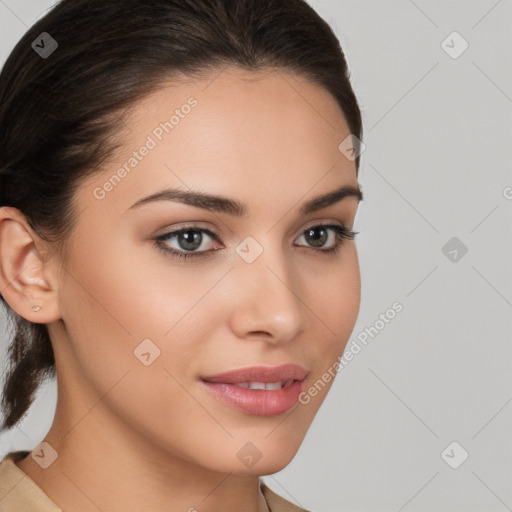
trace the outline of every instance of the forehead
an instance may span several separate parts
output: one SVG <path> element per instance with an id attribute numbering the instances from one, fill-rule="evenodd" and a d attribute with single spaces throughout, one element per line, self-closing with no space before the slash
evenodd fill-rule
<path id="1" fill-rule="evenodd" d="M 267 68 L 256 70 L 247 70 L 232 66 L 227 66 L 223 68 L 199 72 L 193 75 L 178 75 L 175 80 L 164 82 L 155 90 L 136 104 L 133 113 L 137 115 L 136 110 L 152 110 L 167 101 L 172 101 L 173 95 L 192 93 L 213 104 L 217 101 L 221 102 L 227 100 L 248 100 L 252 103 L 258 103 L 258 96 L 278 97 L 285 102 L 283 106 L 288 105 L 297 105 L 304 102 L 314 109 L 329 124 L 336 115 L 340 115 L 341 111 L 332 95 L 322 86 L 312 82 L 302 75 L 294 73 L 288 70 L 275 68 Z M 317 106 L 313 107 L 312 102 Z"/>
<path id="2" fill-rule="evenodd" d="M 345 119 L 334 97 L 324 88 L 310 82 L 306 78 L 279 70 L 251 72 L 234 68 L 227 68 L 204 76 L 166 83 L 137 103 L 126 117 L 121 149 L 114 162 L 95 181 L 95 186 L 122 166 L 130 171 L 109 195 L 109 200 L 117 196 L 116 203 L 127 207 L 141 197 L 153 193 L 164 185 L 200 189 L 223 195 L 228 188 L 231 196 L 248 197 L 246 202 L 251 203 L 248 193 L 259 202 L 272 194 L 290 195 L 290 186 L 296 186 L 298 197 L 322 180 L 324 184 L 316 192 L 322 192 L 344 184 L 356 184 L 355 164 L 341 154 L 337 146 L 350 134 Z M 149 144 L 152 148 L 141 158 L 132 155 Z"/>
<path id="3" fill-rule="evenodd" d="M 336 100 L 325 88 L 291 72 L 271 68 L 257 71 L 247 71 L 232 66 L 208 74 L 204 73 L 199 77 L 186 77 L 182 80 L 164 84 L 152 93 L 134 105 L 127 120 L 127 124 L 130 130 L 149 132 L 156 122 L 170 120 L 173 113 L 192 119 L 180 124 L 180 132 L 186 130 L 198 137 L 202 134 L 209 139 L 217 134 L 237 139 L 242 139 L 254 135 L 256 130 L 263 128 L 258 139 L 254 139 L 254 144 L 265 139 L 274 139 L 273 134 L 278 135 L 280 140 L 288 139 L 293 136 L 331 135 L 338 136 L 349 131 L 344 116 Z M 198 104 L 189 117 L 189 109 L 186 105 L 192 97 Z M 179 131 L 173 130 L 173 137 Z"/>

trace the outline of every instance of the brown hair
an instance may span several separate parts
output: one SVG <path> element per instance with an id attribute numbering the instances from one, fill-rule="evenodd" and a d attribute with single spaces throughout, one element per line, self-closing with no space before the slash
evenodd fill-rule
<path id="1" fill-rule="evenodd" d="M 350 83 L 346 60 L 337 38 L 327 23 L 303 0 L 81 0 L 63 0 L 27 31 L 11 52 L 0 74 L 0 205 L 18 208 L 41 238 L 62 249 L 77 217 L 73 202 L 73 194 L 81 180 L 91 175 L 110 157 L 118 146 L 116 135 L 120 130 L 124 113 L 140 99 L 149 94 L 166 81 L 213 71 L 230 64 L 249 70 L 277 68 L 291 71 L 323 86 L 337 100 L 352 134 L 362 140 L 362 124 L 360 110 Z M 5 416 L 1 431 L 11 428 L 23 418 L 33 401 L 35 392 L 46 377 L 55 377 L 55 359 L 46 325 L 30 322 L 16 314 L 0 296 L 12 325 L 13 335 L 8 350 L 10 365 L 6 372 L 1 405 Z M 41 33 L 48 33 L 57 43 L 57 49 L 44 58 L 33 45 L 43 37 L 49 51 L 51 39 Z M 359 156 L 356 160 L 356 173 L 359 167 Z"/>

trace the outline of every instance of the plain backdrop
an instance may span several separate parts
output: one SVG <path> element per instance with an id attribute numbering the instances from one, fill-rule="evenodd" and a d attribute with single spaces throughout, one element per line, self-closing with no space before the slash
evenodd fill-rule
<path id="1" fill-rule="evenodd" d="M 298 454 L 284 471 L 262 478 L 277 492 L 310 511 L 500 512 L 512 509 L 512 183 L 512 2 L 508 0 L 312 0 L 311 4 L 333 27 L 347 56 L 353 84 L 363 112 L 365 134 L 359 182 L 365 195 L 355 224 L 362 277 L 362 300 L 360 314 L 346 350 L 366 334 L 367 342 L 338 375 Z M 56 401 L 56 383 L 51 382 L 39 391 L 37 400 L 22 424 L 0 437 L 0 456 L 13 449 L 31 449 L 41 441 L 51 425 Z M 0 63 L 4 62 L 16 41 L 54 3 L 46 0 L 0 0 Z M 377 320 L 398 300 L 404 309 L 383 325 Z M 2 361 L 7 341 L 2 337 Z"/>

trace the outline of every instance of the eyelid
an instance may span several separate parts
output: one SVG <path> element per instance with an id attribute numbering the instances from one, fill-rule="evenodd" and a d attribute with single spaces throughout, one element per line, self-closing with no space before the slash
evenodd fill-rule
<path id="1" fill-rule="evenodd" d="M 349 229 L 348 225 L 344 223 L 338 219 L 331 218 L 331 219 L 323 217 L 322 218 L 313 220 L 308 222 L 300 231 L 300 235 L 301 234 L 306 230 L 310 229 L 310 228 L 319 226 L 324 225 L 328 225 L 337 224 L 341 227 L 343 227 L 347 229 Z"/>
<path id="2" fill-rule="evenodd" d="M 173 233 L 180 231 L 187 230 L 203 230 L 207 232 L 211 232 L 215 236 L 220 238 L 220 233 L 209 223 L 202 221 L 187 221 L 180 223 L 171 225 L 158 230 L 154 236 L 156 238 Z"/>
<path id="3" fill-rule="evenodd" d="M 152 238 L 163 238 L 181 231 L 192 230 L 199 230 L 207 233 L 219 242 L 222 238 L 219 232 L 215 228 L 211 227 L 211 224 L 200 221 L 188 221 L 164 228 L 158 232 L 162 231 L 161 234 L 157 234 Z M 336 224 L 350 232 L 352 228 L 338 219 L 327 219 L 323 217 L 309 221 L 296 233 L 295 238 L 302 235 L 306 231 L 311 228 L 324 225 Z M 209 227 L 203 227 L 205 224 Z"/>

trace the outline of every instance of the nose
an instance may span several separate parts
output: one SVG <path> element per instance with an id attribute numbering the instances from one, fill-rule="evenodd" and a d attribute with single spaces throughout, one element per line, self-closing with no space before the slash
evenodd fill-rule
<path id="1" fill-rule="evenodd" d="M 306 319 L 306 313 L 305 298 L 300 296 L 298 277 L 293 270 L 293 266 L 288 265 L 282 252 L 266 248 L 260 256 L 250 264 L 238 257 L 230 277 L 232 307 L 230 319 L 231 329 L 241 339 L 258 337 L 274 343 L 286 343 L 295 338 L 303 330 Z"/>

